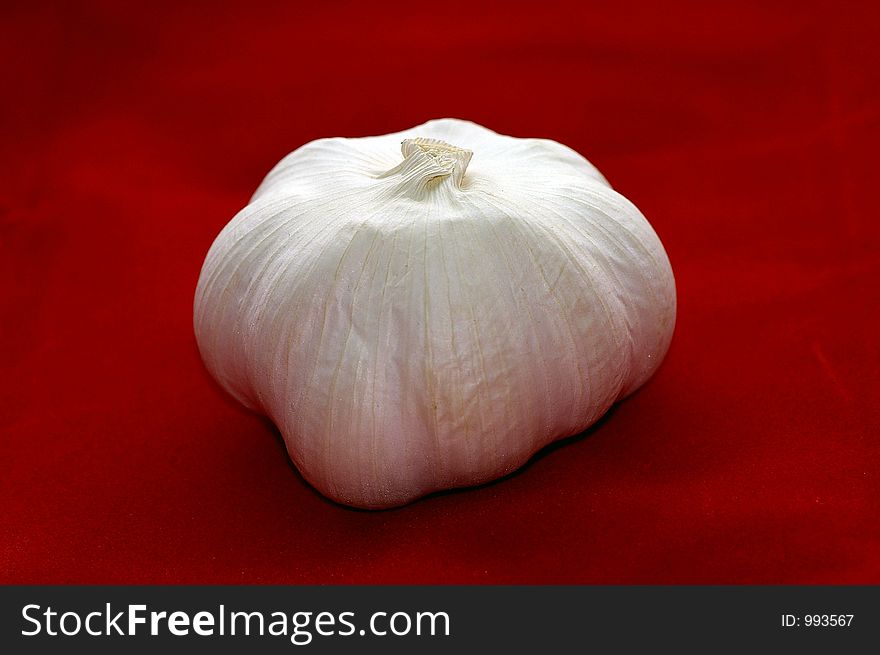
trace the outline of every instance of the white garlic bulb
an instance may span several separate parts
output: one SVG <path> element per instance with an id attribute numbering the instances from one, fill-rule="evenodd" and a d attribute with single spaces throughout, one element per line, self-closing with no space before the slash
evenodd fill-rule
<path id="1" fill-rule="evenodd" d="M 368 508 L 395 507 L 434 491 L 490 481 L 517 469 L 544 445 L 587 429 L 616 401 L 641 386 L 657 368 L 670 345 L 677 303 L 673 275 L 661 242 L 637 208 L 613 189 L 584 157 L 552 140 L 512 138 L 466 121 L 444 118 L 398 133 L 375 137 L 319 139 L 287 155 L 268 175 L 251 200 L 220 233 L 204 261 L 195 298 L 195 332 L 206 367 L 226 390 L 248 407 L 267 414 L 282 432 L 291 458 L 307 480 L 326 496 L 345 504 Z"/>

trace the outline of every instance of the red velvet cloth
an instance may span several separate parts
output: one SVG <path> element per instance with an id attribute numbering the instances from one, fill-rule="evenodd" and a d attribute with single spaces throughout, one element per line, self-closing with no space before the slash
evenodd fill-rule
<path id="1" fill-rule="evenodd" d="M 17 583 L 880 583 L 880 220 L 877 209 L 880 132 L 880 21 L 873 3 L 576 3 L 444 2 L 231 4 L 23 3 L 2 8 L 0 58 L 3 73 L 0 262 L 2 269 L 0 417 L 0 582 Z M 497 484 L 433 497 L 392 512 L 353 511 L 323 500 L 293 470 L 274 427 L 228 401 L 203 370 L 192 335 L 190 306 L 201 263 L 212 240 L 280 157 L 314 137 L 384 134 L 444 115 L 469 118 L 503 133 L 554 138 L 584 153 L 651 221 L 667 249 L 677 277 L 680 314 L 672 348 L 657 377 L 585 436 L 546 451 L 520 472 Z"/>

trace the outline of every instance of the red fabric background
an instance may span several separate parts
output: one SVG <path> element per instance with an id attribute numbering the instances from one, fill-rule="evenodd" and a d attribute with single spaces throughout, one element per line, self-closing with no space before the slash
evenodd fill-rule
<path id="1" fill-rule="evenodd" d="M 880 145 L 880 19 L 875 10 L 835 4 L 744 2 L 722 8 L 713 3 L 461 3 L 445 0 L 397 8 L 377 3 L 255 3 L 152 6 L 116 2 L 6 5 L 0 23 L 3 99 L 0 174 L 2 305 L 0 410 L 0 581 L 7 583 L 430 583 L 880 583 L 880 265 L 877 150 Z M 584 153 L 648 216 L 667 247 L 677 278 L 681 311 L 673 346 L 657 377 L 586 436 L 551 449 L 506 481 L 380 513 L 353 511 L 322 500 L 294 471 L 272 426 L 228 401 L 203 370 L 192 337 L 191 304 L 199 269 L 210 242 L 281 156 L 316 136 L 386 134 L 443 115 L 468 118 L 508 134 L 554 138 Z"/>

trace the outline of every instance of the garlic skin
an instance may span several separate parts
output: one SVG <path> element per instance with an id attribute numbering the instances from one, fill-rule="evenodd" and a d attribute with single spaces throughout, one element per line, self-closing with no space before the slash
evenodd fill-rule
<path id="1" fill-rule="evenodd" d="M 655 372 L 669 347 L 675 323 L 676 301 L 674 277 L 662 244 L 644 216 L 582 156 L 555 141 L 505 136 L 468 121 L 442 118 L 399 133 L 373 137 L 316 139 L 288 155 L 269 173 L 252 198 L 216 238 L 203 265 L 194 302 L 194 329 L 205 366 L 221 385 L 245 406 L 268 415 L 281 430 L 290 456 L 304 477 L 323 494 L 340 503 L 365 508 L 396 507 L 438 490 L 479 484 L 511 473 L 548 443 L 583 431 Z"/>

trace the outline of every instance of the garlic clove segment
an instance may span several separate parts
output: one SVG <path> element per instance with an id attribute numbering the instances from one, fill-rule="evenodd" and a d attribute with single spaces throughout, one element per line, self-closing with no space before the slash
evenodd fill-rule
<path id="1" fill-rule="evenodd" d="M 221 232 L 206 256 L 196 291 L 193 326 L 206 368 L 227 391 L 246 406 L 268 415 L 279 427 L 293 462 L 312 485 L 331 499 L 356 507 L 385 508 L 404 504 L 434 491 L 483 483 L 514 471 L 545 445 L 588 428 L 616 401 L 640 387 L 657 369 L 669 346 L 675 324 L 676 300 L 674 278 L 664 248 L 646 219 L 582 156 L 553 140 L 506 137 L 468 121 L 442 118 L 402 132 L 376 137 L 318 139 L 295 150 L 272 169 L 249 202 Z"/>

